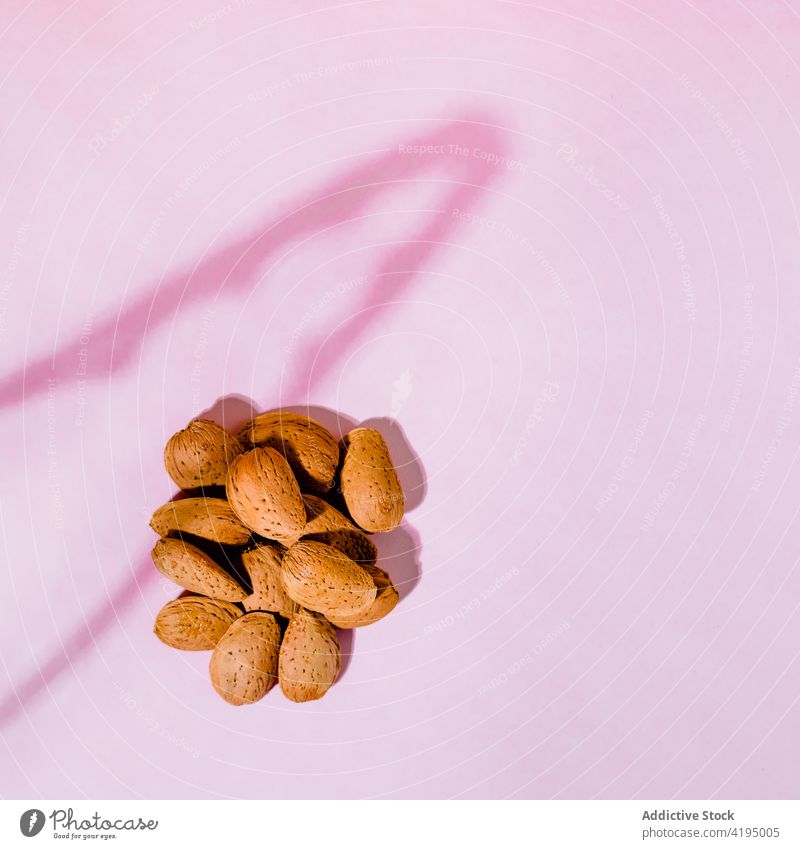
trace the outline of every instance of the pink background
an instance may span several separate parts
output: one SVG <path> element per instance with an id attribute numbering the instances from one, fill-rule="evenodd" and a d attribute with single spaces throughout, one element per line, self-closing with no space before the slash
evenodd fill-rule
<path id="1" fill-rule="evenodd" d="M 3 175 L 0 236 L 0 414 L 4 451 L 0 496 L 3 586 L 0 596 L 0 794 L 13 797 L 791 797 L 797 795 L 800 416 L 798 153 L 800 10 L 794 3 L 558 3 L 558 11 L 526 2 L 145 2 L 64 4 L 11 1 L 0 38 Z M 256 707 L 232 709 L 212 693 L 206 655 L 167 650 L 151 634 L 154 612 L 177 592 L 150 565 L 149 513 L 174 492 L 160 461 L 165 438 L 201 411 L 240 418 L 250 402 L 257 407 L 312 404 L 358 420 L 383 419 L 413 505 L 404 527 L 380 544 L 404 596 L 393 617 L 355 634 L 347 672 L 323 701 L 296 707 L 274 692 Z"/>

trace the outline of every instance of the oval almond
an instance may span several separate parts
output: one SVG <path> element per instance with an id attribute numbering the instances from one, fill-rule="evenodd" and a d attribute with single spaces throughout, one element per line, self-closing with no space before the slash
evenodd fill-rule
<path id="1" fill-rule="evenodd" d="M 239 545 L 247 543 L 251 535 L 250 530 L 243 525 L 225 498 L 186 498 L 168 502 L 157 509 L 151 518 L 150 525 L 160 537 L 176 532 L 190 534 L 224 544 Z"/>
<path id="2" fill-rule="evenodd" d="M 348 629 L 369 625 L 383 618 L 394 609 L 399 600 L 399 595 L 388 574 L 376 566 L 372 565 L 364 565 L 365 570 L 371 575 L 377 590 L 376 598 L 370 607 L 360 613 L 345 616 L 329 613 L 330 622 L 337 628 Z"/>
<path id="3" fill-rule="evenodd" d="M 340 648 L 334 629 L 321 615 L 306 611 L 301 611 L 291 619 L 284 635 L 279 654 L 278 674 L 281 689 L 286 697 L 295 702 L 305 702 L 320 699 L 336 680 L 340 669 Z"/>
<path id="4" fill-rule="evenodd" d="M 325 493 L 332 487 L 339 460 L 339 449 L 337 441 L 323 426 L 311 418 L 288 411 L 271 411 L 258 416 L 244 426 L 237 436 L 245 447 L 271 447 L 284 456 L 293 470 L 302 489 L 310 492 Z"/>
<path id="5" fill-rule="evenodd" d="M 290 467 L 284 457 L 272 448 L 255 448 L 239 456 L 231 463 L 227 480 L 227 494 L 231 507 L 245 526 L 260 535 L 289 546 L 300 537 L 305 526 L 306 514 L 299 486 Z"/>
<path id="6" fill-rule="evenodd" d="M 155 621 L 154 632 L 162 642 L 173 648 L 192 651 L 213 649 L 232 623 L 242 615 L 242 611 L 233 603 L 201 596 L 188 596 L 167 602 L 158 613 Z"/>
<path id="7" fill-rule="evenodd" d="M 169 439 L 164 450 L 164 461 L 168 473 L 177 486 L 183 490 L 225 484 L 229 463 L 244 450 L 237 438 L 229 434 L 220 426 L 214 422 L 202 419 L 196 419 Z"/>
<path id="8" fill-rule="evenodd" d="M 277 613 L 289 619 L 298 611 L 298 605 L 288 596 L 282 582 L 281 573 L 282 560 L 284 549 L 277 544 L 265 543 L 252 548 L 242 553 L 242 560 L 250 578 L 252 589 L 252 593 L 242 602 L 247 611 L 258 610 Z"/>
<path id="9" fill-rule="evenodd" d="M 286 591 L 291 598 L 303 607 L 326 614 L 333 611 L 344 617 L 362 612 L 372 604 L 377 594 L 377 589 L 369 573 L 351 559 L 336 549 L 323 543 L 303 540 L 288 549 L 283 558 L 281 575 Z"/>
<path id="10" fill-rule="evenodd" d="M 404 499 L 402 489 L 385 441 L 377 430 L 366 428 L 358 428 L 347 434 L 344 439 L 346 450 L 341 473 L 342 492 L 350 515 L 357 525 L 369 532 L 389 531 L 398 526 L 402 520 L 404 512 Z"/>
<path id="11" fill-rule="evenodd" d="M 281 640 L 280 629 L 274 615 L 262 612 L 253 612 L 245 615 L 235 621 L 216 645 L 211 657 L 209 669 L 212 685 L 222 698 L 234 705 L 250 704 L 261 699 L 277 682 L 279 648 Z"/>
<path id="12" fill-rule="evenodd" d="M 178 538 L 163 538 L 156 543 L 152 553 L 152 559 L 158 571 L 185 589 L 224 601 L 241 601 L 248 595 L 244 588 L 215 561 L 197 547 Z"/>
<path id="13" fill-rule="evenodd" d="M 350 530 L 329 531 L 308 535 L 302 539 L 324 543 L 335 548 L 362 566 L 372 565 L 376 562 L 378 555 L 377 547 L 368 536 L 358 529 L 354 528 Z"/>
<path id="14" fill-rule="evenodd" d="M 303 500 L 306 511 L 306 523 L 303 534 L 308 535 L 332 531 L 356 529 L 356 525 L 342 513 L 323 499 L 315 495 L 303 494 Z"/>

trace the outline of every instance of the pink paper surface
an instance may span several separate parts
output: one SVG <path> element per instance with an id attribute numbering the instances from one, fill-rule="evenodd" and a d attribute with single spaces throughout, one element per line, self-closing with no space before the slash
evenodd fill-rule
<path id="1" fill-rule="evenodd" d="M 0 38 L 3 173 L 0 238 L 0 423 L 4 445 L 0 503 L 4 592 L 0 593 L 0 794 L 6 797 L 238 797 L 791 798 L 797 794 L 800 591 L 798 518 L 800 391 L 798 188 L 800 13 L 792 4 L 528 3 L 385 2 L 268 4 L 146 1 L 134 4 L 11 3 Z M 391 442 L 410 500 L 405 525 L 378 543 L 403 597 L 393 616 L 343 641 L 351 656 L 340 681 L 321 702 L 295 706 L 275 691 L 256 706 L 234 709 L 217 698 L 207 679 L 208 654 L 170 651 L 151 634 L 154 614 L 177 590 L 151 566 L 149 514 L 175 492 L 162 466 L 163 442 L 192 417 L 208 410 L 235 425 L 247 411 L 308 404 L 328 423 L 376 422 Z"/>

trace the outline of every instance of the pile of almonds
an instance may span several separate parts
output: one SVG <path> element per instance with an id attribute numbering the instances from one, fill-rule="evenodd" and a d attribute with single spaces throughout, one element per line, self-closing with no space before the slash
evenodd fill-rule
<path id="1" fill-rule="evenodd" d="M 160 537 L 151 554 L 157 570 L 189 592 L 163 606 L 156 618 L 155 633 L 163 643 L 181 650 L 211 650 L 210 675 L 213 687 L 229 703 L 237 705 L 259 701 L 277 682 L 290 701 L 303 702 L 321 698 L 335 681 L 340 669 L 340 650 L 335 628 L 346 629 L 368 625 L 386 616 L 396 606 L 399 596 L 387 573 L 376 565 L 377 549 L 368 534 L 392 530 L 403 520 L 404 496 L 383 436 L 375 429 L 358 428 L 345 435 L 341 444 L 317 421 L 282 409 L 257 416 L 233 436 L 211 420 L 197 419 L 169 439 L 164 454 L 166 470 L 186 496 L 166 503 L 154 512 L 150 525 Z"/>

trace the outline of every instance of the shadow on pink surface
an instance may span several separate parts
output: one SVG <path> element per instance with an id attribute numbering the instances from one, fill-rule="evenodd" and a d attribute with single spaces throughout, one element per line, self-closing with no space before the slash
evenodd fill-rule
<path id="1" fill-rule="evenodd" d="M 85 376 L 88 381 L 109 378 L 135 359 L 150 334 L 170 321 L 180 310 L 223 294 L 233 296 L 244 294 L 258 284 L 260 267 L 280 249 L 314 234 L 355 219 L 390 190 L 393 184 L 420 180 L 427 174 L 446 185 L 441 208 L 468 211 L 474 208 L 481 193 L 497 179 L 498 169 L 477 157 L 405 156 L 396 147 L 327 183 L 316 193 L 289 205 L 256 233 L 230 243 L 196 266 L 160 279 L 149 292 L 135 296 L 116 313 L 95 324 L 92 336 L 93 354 Z M 351 304 L 351 318 L 335 332 L 307 341 L 298 354 L 292 379 L 279 388 L 286 399 L 306 397 L 414 280 L 459 227 L 458 218 L 438 214 L 407 241 L 386 252 L 370 278 L 376 282 Z M 60 648 L 0 703 L 0 727 L 8 723 L 60 675 L 76 663 L 114 623 L 157 575 L 148 559 L 141 562 L 115 593 L 108 597 L 94 614 L 62 642 Z M 0 408 L 6 408 L 42 394 L 52 380 L 73 377 L 80 353 L 80 336 L 76 336 L 52 353 L 20 366 L 0 380 Z M 452 143 L 505 153 L 505 136 L 482 115 L 476 114 L 448 121 L 436 131 L 403 142 L 407 145 L 433 146 Z M 409 531 L 405 541 L 398 535 L 396 551 L 381 554 L 394 559 L 402 598 L 417 584 L 412 568 L 402 576 L 403 551 L 418 551 L 419 541 Z M 404 469 L 398 433 L 388 433 L 386 439 Z M 238 407 L 231 401 L 227 427 L 243 412 L 247 399 L 238 398 Z M 424 473 L 416 483 L 411 479 L 410 498 L 424 495 Z M 283 405 L 281 397 L 270 399 L 266 407 Z M 325 358 L 318 356 L 324 340 Z"/>

